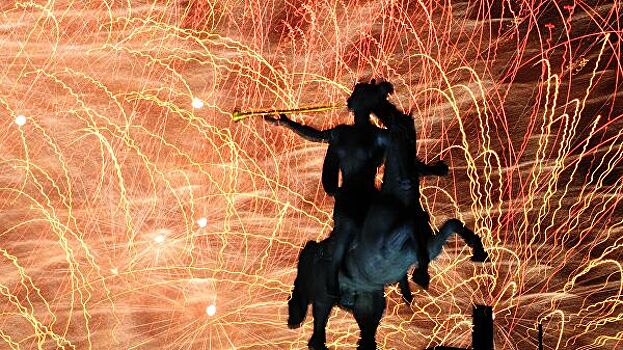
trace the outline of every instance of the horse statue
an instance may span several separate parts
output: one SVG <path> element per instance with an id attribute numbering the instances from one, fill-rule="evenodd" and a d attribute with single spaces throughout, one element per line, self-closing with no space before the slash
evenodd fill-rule
<path id="1" fill-rule="evenodd" d="M 456 219 L 450 219 L 433 235 L 419 234 L 431 230 L 427 215 L 419 205 L 419 176 L 447 172 L 447 166 L 442 162 L 429 166 L 418 161 L 415 155 L 415 130 L 411 116 L 401 113 L 385 97 L 393 91 L 384 82 L 378 85 L 378 93 L 384 96 L 383 101 L 372 111 L 386 126 L 390 135 L 386 146 L 385 169 L 381 191 L 367 214 L 361 231 L 353 240 L 346 254 L 338 279 L 340 294 L 352 296 L 352 303 L 344 304 L 341 298 L 336 304 L 352 312 L 361 332 L 357 349 L 364 350 L 376 349 L 375 335 L 386 307 L 384 293 L 385 285 L 403 281 L 408 269 L 422 260 L 421 252 L 427 252 L 427 261 L 432 261 L 438 256 L 449 238 L 457 233 L 472 250 L 472 261 L 485 262 L 488 257 L 480 238 Z M 313 333 L 308 343 L 309 348 L 315 350 L 326 350 L 326 326 L 330 313 L 337 300 L 327 292 L 328 269 L 331 259 L 328 239 L 320 242 L 308 241 L 300 254 L 291 298 L 288 302 L 288 328 L 299 328 L 306 318 L 308 305 L 312 303 Z"/>

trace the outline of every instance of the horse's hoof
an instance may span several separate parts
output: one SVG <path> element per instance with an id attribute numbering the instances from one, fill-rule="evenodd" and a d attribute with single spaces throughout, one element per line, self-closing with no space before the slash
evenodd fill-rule
<path id="1" fill-rule="evenodd" d="M 308 345 L 308 349 L 311 350 L 329 350 L 329 348 L 323 345 L 322 347 L 312 346 L 313 345 Z"/>
<path id="2" fill-rule="evenodd" d="M 329 350 L 329 348 L 323 343 L 318 342 L 318 343 L 310 341 L 308 344 L 308 349 L 311 350 Z"/>
<path id="3" fill-rule="evenodd" d="M 360 341 L 358 345 L 357 350 L 376 350 L 376 342 L 362 342 Z"/>
<path id="4" fill-rule="evenodd" d="M 488 262 L 490 261 L 488 253 L 483 249 L 482 248 L 480 249 L 475 249 L 475 250 L 471 258 L 472 261 L 475 262 L 482 262 L 480 263 Z"/>

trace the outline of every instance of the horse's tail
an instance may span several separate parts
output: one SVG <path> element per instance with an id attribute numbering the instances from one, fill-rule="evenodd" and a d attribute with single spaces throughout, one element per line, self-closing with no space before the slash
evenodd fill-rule
<path id="1" fill-rule="evenodd" d="M 299 255 L 297 267 L 297 274 L 294 282 L 294 286 L 291 297 L 288 302 L 288 311 L 289 315 L 288 320 L 288 327 L 292 329 L 300 327 L 306 318 L 307 310 L 310 300 L 308 296 L 309 285 L 312 271 L 312 267 L 314 262 L 314 258 L 318 249 L 318 243 L 314 241 L 308 241 Z"/>

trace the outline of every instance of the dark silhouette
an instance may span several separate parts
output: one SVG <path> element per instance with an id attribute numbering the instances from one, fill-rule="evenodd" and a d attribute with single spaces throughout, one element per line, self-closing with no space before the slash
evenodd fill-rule
<path id="1" fill-rule="evenodd" d="M 417 158 L 416 149 L 417 134 L 412 116 L 404 114 L 384 97 L 373 108 L 373 112 L 388 128 L 390 135 L 390 141 L 387 146 L 388 159 L 386 163 L 386 172 L 383 178 L 383 191 L 385 199 L 392 198 L 398 202 L 396 207 L 402 208 L 401 216 L 405 218 L 411 217 L 413 224 L 417 229 L 417 233 L 412 239 L 417 242 L 416 246 L 420 249 L 418 253 L 418 265 L 412 276 L 413 281 L 423 287 L 428 288 L 430 277 L 428 271 L 429 259 L 426 249 L 427 242 L 432 238 L 433 230 L 429 222 L 429 215 L 422 207 L 420 201 L 419 177 L 429 175 L 445 176 L 448 172 L 448 168 L 444 161 L 438 161 L 433 167 L 423 163 Z M 394 92 L 392 87 L 389 92 Z"/>
<path id="2" fill-rule="evenodd" d="M 315 142 L 328 142 L 329 146 L 324 160 L 322 172 L 322 182 L 324 190 L 335 198 L 334 215 L 334 227 L 327 243 L 326 259 L 329 263 L 328 284 L 329 294 L 337 298 L 339 294 L 337 274 L 342 262 L 344 254 L 353 237 L 361 230 L 361 226 L 371 203 L 377 195 L 378 191 L 374 184 L 377 170 L 382 163 L 389 137 L 388 132 L 373 125 L 370 120 L 370 114 L 373 108 L 381 102 L 391 90 L 391 85 L 384 83 L 378 84 L 357 84 L 347 102 L 348 108 L 354 112 L 354 125 L 340 125 L 327 130 L 320 130 L 294 122 L 282 114 L 276 119 L 269 117 L 264 118 L 269 122 L 287 127 L 306 139 Z M 400 285 L 405 302 L 410 304 L 412 296 L 405 276 Z M 342 176 L 342 184 L 338 187 L 340 171 Z M 348 304 L 353 301 L 343 301 Z"/>
<path id="3" fill-rule="evenodd" d="M 494 338 L 493 315 L 493 309 L 491 306 L 481 305 L 474 305 L 473 310 L 472 346 L 474 350 L 494 350 Z"/>
<path id="4" fill-rule="evenodd" d="M 542 324 L 540 321 L 538 324 L 538 350 L 543 350 L 543 329 Z"/>
<path id="5" fill-rule="evenodd" d="M 371 109 L 387 125 L 389 137 L 385 146 L 386 152 L 384 182 L 380 194 L 375 197 L 365 217 L 361 232 L 353 236 L 339 271 L 339 280 L 340 295 L 349 297 L 338 301 L 342 306 L 352 311 L 362 333 L 358 349 L 376 349 L 375 334 L 385 308 L 384 285 L 402 280 L 401 286 L 405 285 L 404 276 L 411 265 L 423 261 L 427 262 L 439 255 L 444 244 L 452 234 L 457 233 L 473 249 L 473 261 L 484 261 L 487 257 L 479 237 L 465 227 L 459 220 L 453 219 L 446 222 L 434 238 L 430 235 L 416 235 L 416 232 L 430 230 L 427 216 L 420 218 L 426 213 L 419 213 L 419 189 L 417 183 L 419 176 L 446 173 L 448 168 L 442 162 L 430 167 L 419 162 L 415 156 L 415 130 L 412 124 L 409 128 L 407 120 L 412 123 L 412 118 L 401 113 L 387 101 L 387 95 L 391 90 L 391 84 L 358 84 L 359 91 L 376 94 Z M 292 328 L 300 326 L 306 317 L 308 303 L 313 303 L 314 331 L 308 347 L 318 350 L 327 349 L 325 329 L 329 314 L 335 300 L 330 293 L 327 282 L 333 279 L 331 261 L 331 243 L 329 239 L 317 243 L 310 240 L 300 254 L 292 297 L 289 302 L 289 314 L 288 325 Z M 343 301 L 353 300 L 352 304 Z"/>

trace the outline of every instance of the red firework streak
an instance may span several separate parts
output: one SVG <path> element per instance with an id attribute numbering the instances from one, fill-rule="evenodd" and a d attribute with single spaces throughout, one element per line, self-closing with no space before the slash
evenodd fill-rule
<path id="1" fill-rule="evenodd" d="M 483 265 L 470 264 L 468 252 L 452 241 L 431 265 L 432 284 L 426 292 L 413 285 L 414 303 L 404 307 L 396 287 L 387 287 L 388 308 L 376 338 L 382 349 L 422 349 L 436 345 L 465 348 L 471 344 L 472 305 L 491 305 L 496 349 L 537 349 L 538 325 L 542 325 L 545 349 L 618 349 L 623 338 L 622 193 L 623 124 L 620 2 L 604 1 L 260 1 L 7 1 L 1 3 L 0 110 L 2 114 L 0 209 L 0 349 L 303 349 L 311 331 L 311 323 L 296 331 L 286 329 L 287 304 L 298 254 L 305 241 L 323 239 L 330 231 L 333 200 L 321 191 L 320 174 L 326 145 L 302 141 L 287 130 L 268 128 L 260 117 L 232 122 L 231 111 L 294 110 L 308 106 L 342 106 L 356 81 L 374 78 L 392 81 L 397 92 L 391 99 L 403 110 L 412 111 L 418 132 L 418 156 L 425 161 L 442 158 L 450 165 L 450 176 L 425 180 L 422 201 L 435 225 L 457 216 L 482 237 L 493 262 Z M 328 323 L 329 348 L 351 348 L 359 335 L 352 315 L 335 309 Z M 345 108 L 291 116 L 320 129 L 353 121 Z"/>

